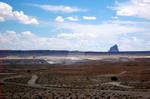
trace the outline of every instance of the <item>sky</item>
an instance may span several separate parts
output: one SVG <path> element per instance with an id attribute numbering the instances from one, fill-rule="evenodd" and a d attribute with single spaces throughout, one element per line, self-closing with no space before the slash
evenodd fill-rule
<path id="1" fill-rule="evenodd" d="M 150 0 L 0 0 L 0 50 L 64 50 L 95 51 L 108 51 L 110 47 L 116 44 L 119 46 L 119 51 L 150 51 Z"/>

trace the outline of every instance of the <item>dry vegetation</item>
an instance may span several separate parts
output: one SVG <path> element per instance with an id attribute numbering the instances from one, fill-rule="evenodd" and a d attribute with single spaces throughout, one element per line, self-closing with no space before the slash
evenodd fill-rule
<path id="1" fill-rule="evenodd" d="M 19 78 L 14 78 L 5 80 L 5 82 L 12 82 L 24 84 L 27 84 L 28 80 L 30 79 L 32 75 L 36 75 L 39 77 L 38 78 L 35 83 L 43 87 L 37 88 L 33 86 L 21 86 L 9 83 L 5 83 L 3 84 L 1 83 L 2 90 L 2 94 L 3 98 L 8 99 L 13 97 L 15 99 L 70 99 L 113 99 L 111 98 L 118 99 L 135 99 L 150 98 L 150 95 L 143 93 L 144 92 L 150 92 L 150 59 L 146 59 L 140 58 L 142 59 L 135 59 L 134 61 L 124 62 L 118 62 L 96 61 L 89 61 L 88 63 L 84 64 L 61 65 L 33 65 L 35 64 L 29 65 L 4 65 L 2 71 L 5 73 L 17 73 L 14 75 L 22 75 L 25 77 Z M 131 86 L 133 88 L 126 88 L 109 84 L 106 84 L 109 82 L 120 82 L 121 85 Z M 0 76 L 6 76 L 2 78 L 4 78 L 8 76 L 14 76 L 12 75 L 4 75 L 0 74 Z M 142 92 L 138 94 L 133 94 L 130 92 Z M 8 71 L 8 69 L 10 66 L 12 69 Z M 7 68 L 4 67 L 6 66 Z M 42 68 L 44 67 L 45 69 Z"/>

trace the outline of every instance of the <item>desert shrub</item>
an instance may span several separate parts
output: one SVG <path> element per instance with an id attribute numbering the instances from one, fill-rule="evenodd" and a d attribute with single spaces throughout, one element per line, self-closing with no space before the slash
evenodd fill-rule
<path id="1" fill-rule="evenodd" d="M 113 76 L 112 78 L 111 76 L 111 81 L 117 81 L 119 79 L 117 77 Z"/>
<path id="2" fill-rule="evenodd" d="M 31 73 L 31 70 L 28 70 L 25 72 L 30 73 Z"/>

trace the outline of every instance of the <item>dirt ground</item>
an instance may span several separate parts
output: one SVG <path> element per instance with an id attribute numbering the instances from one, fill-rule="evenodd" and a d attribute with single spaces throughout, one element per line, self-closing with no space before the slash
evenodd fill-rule
<path id="1" fill-rule="evenodd" d="M 150 98 L 150 58 L 135 58 L 134 60 L 126 61 L 94 60 L 90 60 L 83 64 L 26 64 L 15 64 L 11 65 L 9 64 L 1 65 L 0 72 L 0 79 L 1 81 L 0 86 L 1 92 L 0 97 L 3 99 L 146 99 Z M 30 85 L 29 83 L 30 80 Z"/>

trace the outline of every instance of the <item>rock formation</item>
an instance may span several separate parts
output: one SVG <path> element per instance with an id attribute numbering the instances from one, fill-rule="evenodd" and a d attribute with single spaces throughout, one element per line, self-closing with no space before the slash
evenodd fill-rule
<path id="1" fill-rule="evenodd" d="M 112 46 L 108 52 L 119 52 L 118 46 L 115 44 L 116 45 Z"/>

